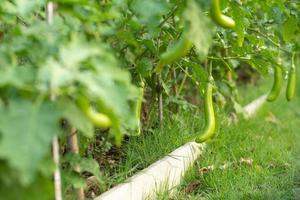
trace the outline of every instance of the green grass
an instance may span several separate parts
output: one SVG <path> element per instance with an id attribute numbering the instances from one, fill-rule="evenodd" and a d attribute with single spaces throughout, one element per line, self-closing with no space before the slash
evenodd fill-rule
<path id="1" fill-rule="evenodd" d="M 203 122 L 202 114 L 194 108 L 183 111 L 178 114 L 164 113 L 169 116 L 166 117 L 162 126 L 160 127 L 155 127 L 148 130 L 139 137 L 131 137 L 121 149 L 122 158 L 116 165 L 110 168 L 104 167 L 104 172 L 107 177 L 107 187 L 111 187 L 122 182 L 127 178 L 150 165 L 185 143 L 191 141 L 201 129 Z"/>

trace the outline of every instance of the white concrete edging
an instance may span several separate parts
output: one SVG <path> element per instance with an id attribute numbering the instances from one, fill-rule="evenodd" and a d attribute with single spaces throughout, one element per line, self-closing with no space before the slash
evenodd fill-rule
<path id="1" fill-rule="evenodd" d="M 191 166 L 204 151 L 206 144 L 199 144 L 195 142 L 190 142 L 173 151 L 168 155 L 152 164 L 147 168 L 139 172 L 135 175 L 123 183 L 116 186 L 97 197 L 93 200 L 143 200 L 147 198 L 151 198 L 155 197 L 157 191 L 161 189 L 171 189 L 179 185 L 182 178 L 187 169 Z M 263 95 L 247 105 L 244 108 L 245 113 L 247 118 L 249 118 L 255 114 L 258 109 L 262 106 L 265 101 L 267 96 Z"/>
<path id="2" fill-rule="evenodd" d="M 127 180 L 126 183 L 120 184 L 106 192 L 93 200 L 142 200 L 146 198 L 154 197 L 156 191 L 163 187 L 166 187 L 166 189 L 170 189 L 175 186 L 179 184 L 184 173 L 194 162 L 202 153 L 205 147 L 205 144 L 199 144 L 195 142 L 190 142 L 178 148 L 168 155 L 148 167 Z"/>
<path id="3" fill-rule="evenodd" d="M 256 99 L 244 107 L 244 111 L 246 115 L 246 118 L 249 118 L 255 115 L 255 114 L 262 105 L 266 102 L 267 96 L 268 95 L 262 95 L 262 96 Z"/>

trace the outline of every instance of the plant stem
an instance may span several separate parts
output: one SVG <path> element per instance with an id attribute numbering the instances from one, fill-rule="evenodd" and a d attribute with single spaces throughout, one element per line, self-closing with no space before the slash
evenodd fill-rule
<path id="1" fill-rule="evenodd" d="M 172 17 L 177 10 L 178 8 L 178 6 L 175 6 L 171 11 L 164 19 L 158 26 L 159 28 L 163 26 L 166 21 L 171 17 Z"/>
<path id="2" fill-rule="evenodd" d="M 172 72 L 172 77 L 174 81 L 173 86 L 172 84 L 173 91 L 175 96 L 178 96 L 177 79 L 177 76 L 176 69 L 173 69 Z"/>
<path id="3" fill-rule="evenodd" d="M 161 92 L 159 95 L 159 115 L 160 125 L 162 125 L 163 117 L 163 97 Z"/>
<path id="4" fill-rule="evenodd" d="M 252 58 L 248 57 L 238 56 L 224 57 L 217 57 L 207 56 L 208 59 L 219 60 L 235 59 L 249 60 Z"/>
<path id="5" fill-rule="evenodd" d="M 185 72 L 184 75 L 183 80 L 182 80 L 178 90 L 177 94 L 178 96 L 181 92 L 186 81 L 187 75 Z"/>
<path id="6" fill-rule="evenodd" d="M 159 91 L 158 92 L 158 100 L 159 116 L 159 124 L 162 125 L 163 117 L 163 97 L 162 92 L 161 79 L 161 75 L 158 75 L 158 83 L 157 81 Z"/>
<path id="7" fill-rule="evenodd" d="M 199 83 L 192 75 L 191 76 L 187 70 L 189 68 L 184 69 L 181 65 L 177 64 L 177 66 L 182 70 L 180 71 L 184 72 L 184 74 L 188 77 L 189 77 L 198 87 Z"/>

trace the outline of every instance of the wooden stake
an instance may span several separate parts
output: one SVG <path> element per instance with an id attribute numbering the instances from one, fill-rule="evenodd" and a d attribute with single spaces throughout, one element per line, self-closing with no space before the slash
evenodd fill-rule
<path id="1" fill-rule="evenodd" d="M 46 10 L 47 22 L 49 25 L 53 24 L 53 20 L 55 11 L 55 4 L 52 2 L 48 2 L 46 6 Z"/>
<path id="2" fill-rule="evenodd" d="M 157 80 L 158 90 L 159 90 L 158 93 L 158 101 L 159 117 L 159 124 L 162 125 L 163 119 L 163 99 L 162 90 L 161 79 L 161 75 L 158 75 L 158 82 Z"/>
<path id="3" fill-rule="evenodd" d="M 56 135 L 53 139 L 52 145 L 52 149 L 53 159 L 55 165 L 54 178 L 54 182 L 55 196 L 55 200 L 62 200 L 61 182 L 61 177 L 59 167 L 59 144 L 57 136 Z"/>
<path id="4" fill-rule="evenodd" d="M 54 179 L 55 200 L 62 200 L 61 180 L 61 176 L 59 166 L 59 142 L 57 137 L 56 135 L 53 139 L 52 144 L 52 152 L 54 164 L 55 164 Z M 46 6 L 46 14 L 47 22 L 49 25 L 53 24 L 53 21 L 55 9 L 55 4 L 52 2 L 48 2 Z M 54 95 L 52 95 L 51 98 L 53 100 L 55 99 Z"/>
<path id="5" fill-rule="evenodd" d="M 68 148 L 71 153 L 78 155 L 79 153 L 79 147 L 78 143 L 77 130 L 75 128 L 71 128 L 70 135 L 69 133 L 68 140 Z M 77 196 L 77 200 L 84 200 L 85 198 L 85 196 L 83 188 L 78 188 L 76 191 Z M 80 168 L 78 165 L 74 167 L 74 170 L 79 173 L 81 172 Z"/>

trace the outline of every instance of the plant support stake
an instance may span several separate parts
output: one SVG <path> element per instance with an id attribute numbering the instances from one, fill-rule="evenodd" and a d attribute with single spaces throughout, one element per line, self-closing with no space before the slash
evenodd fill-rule
<path id="1" fill-rule="evenodd" d="M 57 136 L 56 136 L 53 138 L 52 147 L 53 160 L 55 165 L 54 178 L 54 184 L 55 196 L 55 200 L 62 200 L 61 181 L 61 176 L 59 168 L 59 144 Z M 46 14 L 47 22 L 49 25 L 53 24 L 54 10 L 55 4 L 52 2 L 48 2 L 46 6 Z M 51 95 L 51 99 L 54 100 L 54 96 Z"/>
<path id="2" fill-rule="evenodd" d="M 54 184 L 55 196 L 55 200 L 62 200 L 61 182 L 61 177 L 59 167 L 59 145 L 58 138 L 55 136 L 53 139 L 52 145 L 52 149 L 53 159 L 55 165 L 54 178 Z"/>
<path id="3" fill-rule="evenodd" d="M 68 147 L 70 152 L 76 155 L 80 154 L 79 153 L 78 136 L 77 131 L 76 129 L 72 127 L 70 131 L 70 133 L 68 137 Z M 84 200 L 85 198 L 84 190 L 81 186 L 80 188 L 76 189 L 77 200 Z M 75 170 L 78 174 L 80 172 L 80 168 L 77 164 L 74 168 L 74 172 Z"/>
<path id="4" fill-rule="evenodd" d="M 158 96 L 158 100 L 159 114 L 158 112 L 159 116 L 159 124 L 162 125 L 163 119 L 163 99 L 162 90 L 161 79 L 161 75 L 158 75 L 158 85 L 159 89 Z"/>

